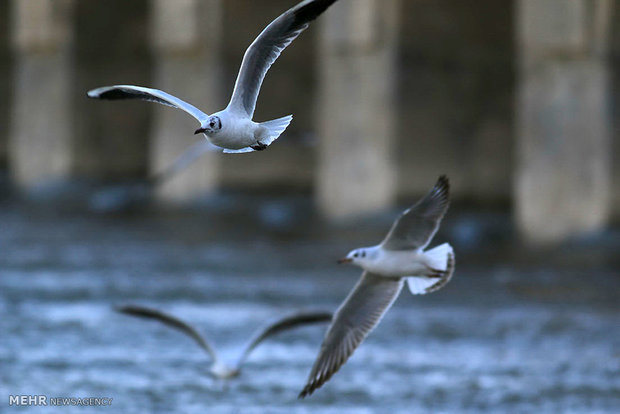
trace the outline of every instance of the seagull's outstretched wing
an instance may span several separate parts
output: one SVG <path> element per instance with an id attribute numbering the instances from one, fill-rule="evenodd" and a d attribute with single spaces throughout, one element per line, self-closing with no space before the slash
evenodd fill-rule
<path id="1" fill-rule="evenodd" d="M 300 312 L 281 318 L 259 330 L 245 348 L 237 363 L 237 367 L 240 367 L 250 354 L 254 348 L 264 340 L 274 335 L 287 330 L 306 325 L 330 322 L 333 316 L 331 312 Z"/>
<path id="2" fill-rule="evenodd" d="M 308 27 L 309 22 L 315 19 L 337 0 L 305 0 L 282 14 L 266 27 L 248 48 L 245 53 L 230 102 L 228 107 L 236 112 L 252 118 L 260 89 L 266 73 L 284 49 Z"/>
<path id="3" fill-rule="evenodd" d="M 188 167 L 203 155 L 208 152 L 219 152 L 222 150 L 205 139 L 201 139 L 187 149 L 179 156 L 175 159 L 173 163 L 165 169 L 152 175 L 148 179 L 149 183 L 154 186 L 161 185 L 181 171 Z"/>
<path id="4" fill-rule="evenodd" d="M 333 321 L 327 332 L 316 361 L 312 369 L 306 385 L 299 395 L 299 399 L 311 394 L 325 383 L 344 364 L 354 351 L 374 328 L 399 295 L 404 283 L 401 279 L 382 277 L 368 272 L 364 272 L 357 284 L 335 314 Z"/>
<path id="5" fill-rule="evenodd" d="M 218 361 L 218 357 L 214 350 L 202 336 L 193 328 L 184 322 L 171 315 L 162 312 L 155 309 L 135 305 L 115 306 L 115 310 L 121 313 L 138 317 L 154 319 L 160 321 L 166 325 L 181 331 L 195 340 L 211 357 L 214 361 Z"/>
<path id="6" fill-rule="evenodd" d="M 441 175 L 434 187 L 426 196 L 413 206 L 402 213 L 393 225 L 388 234 L 382 243 L 382 247 L 387 250 L 410 250 L 426 247 L 435 234 L 443 217 L 448 209 L 449 201 L 449 180 L 445 175 Z"/>
<path id="7" fill-rule="evenodd" d="M 154 191 L 157 187 L 165 183 L 179 172 L 187 167 L 207 152 L 214 151 L 220 152 L 221 150 L 205 139 L 200 139 L 177 158 L 173 162 L 170 166 L 141 180 L 125 184 L 107 186 L 97 191 L 90 197 L 89 204 L 92 209 L 99 212 L 106 213 L 115 212 L 138 208 L 144 208 L 150 203 Z"/>
<path id="8" fill-rule="evenodd" d="M 192 105 L 163 91 L 144 87 L 129 85 L 115 85 L 111 86 L 105 86 L 88 91 L 87 96 L 94 99 L 115 100 L 119 100 L 136 99 L 154 102 L 182 110 L 189 114 L 197 120 L 201 122 L 207 119 L 208 115 L 204 113 Z"/>

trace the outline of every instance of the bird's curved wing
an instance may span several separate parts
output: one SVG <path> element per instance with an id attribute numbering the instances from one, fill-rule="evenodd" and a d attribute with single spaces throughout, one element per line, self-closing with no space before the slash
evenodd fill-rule
<path id="1" fill-rule="evenodd" d="M 201 123 L 209 117 L 204 113 L 192 105 L 163 91 L 144 87 L 129 85 L 113 85 L 98 88 L 88 91 L 87 96 L 94 99 L 113 100 L 119 100 L 136 99 L 154 102 L 182 110 L 189 114 Z"/>
<path id="2" fill-rule="evenodd" d="M 309 22 L 315 19 L 337 0 L 305 0 L 282 14 L 267 26 L 254 41 L 245 52 L 232 96 L 228 108 L 252 118 L 260 89 L 266 73 L 284 49 L 308 27 Z"/>
<path id="3" fill-rule="evenodd" d="M 129 315 L 138 317 L 154 319 L 159 321 L 170 327 L 174 328 L 184 333 L 189 336 L 197 342 L 199 346 L 203 348 L 211 357 L 214 361 L 218 361 L 218 357 L 214 350 L 204 338 L 193 328 L 186 323 L 171 315 L 155 309 L 134 305 L 127 305 L 115 307 L 116 311 Z"/>
<path id="4" fill-rule="evenodd" d="M 380 246 L 387 250 L 407 250 L 423 248 L 429 243 L 435 234 L 443 217 L 448 209 L 449 203 L 449 180 L 445 175 L 441 175 L 434 187 L 426 196 L 410 208 L 403 212 L 393 225 L 388 234 Z"/>
<path id="5" fill-rule="evenodd" d="M 298 312 L 277 320 L 256 332 L 252 339 L 247 345 L 237 363 L 237 367 L 240 367 L 247 358 L 253 349 L 264 340 L 274 335 L 284 331 L 306 325 L 318 323 L 323 323 L 331 321 L 333 314 L 330 312 Z"/>
<path id="6" fill-rule="evenodd" d="M 174 160 L 172 164 L 165 169 L 152 175 L 148 179 L 149 183 L 154 186 L 161 185 L 181 171 L 188 167 L 199 158 L 206 153 L 215 151 L 220 152 L 220 149 L 205 139 L 201 139 L 193 144 Z"/>
<path id="7" fill-rule="evenodd" d="M 325 383 L 344 364 L 354 351 L 374 328 L 399 295 L 404 283 L 401 279 L 382 277 L 368 272 L 364 272 L 357 284 L 335 314 L 333 321 L 327 332 L 316 361 L 312 369 L 306 385 L 299 395 L 299 399 L 311 394 Z"/>

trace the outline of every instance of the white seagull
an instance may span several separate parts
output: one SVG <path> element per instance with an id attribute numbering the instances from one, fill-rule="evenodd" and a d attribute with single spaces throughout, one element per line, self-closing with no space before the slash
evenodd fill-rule
<path id="1" fill-rule="evenodd" d="M 225 153 L 241 153 L 264 150 L 283 133 L 292 120 L 292 115 L 269 121 L 257 123 L 252 120 L 258 95 L 266 73 L 285 48 L 307 28 L 309 24 L 337 0 L 305 0 L 288 10 L 269 24 L 246 50 L 230 101 L 226 108 L 209 116 L 192 105 L 161 90 L 129 85 L 118 85 L 102 87 L 88 91 L 89 98 L 113 100 L 126 99 L 139 99 L 158 103 L 183 110 L 200 122 L 200 128 L 196 130 L 195 134 L 203 133 L 211 143 L 224 149 Z"/>
<path id="2" fill-rule="evenodd" d="M 361 278 L 337 311 L 321 346 L 319 354 L 304 388 L 299 395 L 300 399 L 311 394 L 325 383 L 347 360 L 361 343 L 380 321 L 396 299 L 406 280 L 411 294 L 424 294 L 436 291 L 446 285 L 452 277 L 455 265 L 453 249 L 446 243 L 427 251 L 424 250 L 434 236 L 449 205 L 449 183 L 447 177 L 441 176 L 432 190 L 420 201 L 402 213 L 393 225 L 387 236 L 379 245 L 356 249 L 350 252 L 340 263 L 352 263 L 364 269 Z"/>
<path id="3" fill-rule="evenodd" d="M 301 312 L 292 314 L 279 319 L 263 327 L 256 332 L 249 343 L 245 347 L 241 355 L 233 365 L 229 365 L 222 360 L 205 338 L 189 325 L 181 320 L 171 315 L 158 310 L 140 306 L 132 305 L 115 307 L 118 312 L 134 316 L 157 320 L 186 334 L 195 340 L 210 356 L 212 360 L 209 372 L 213 377 L 220 379 L 229 379 L 238 376 L 240 373 L 242 365 L 250 354 L 252 350 L 264 340 L 276 334 L 296 327 L 318 323 L 329 322 L 332 317 L 332 313 L 328 312 Z"/>

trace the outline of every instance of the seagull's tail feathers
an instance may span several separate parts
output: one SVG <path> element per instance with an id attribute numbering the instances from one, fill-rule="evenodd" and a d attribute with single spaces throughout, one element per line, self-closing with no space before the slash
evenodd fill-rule
<path id="1" fill-rule="evenodd" d="M 450 256 L 454 255 L 453 249 L 447 242 L 425 252 L 424 253 L 429 262 L 429 266 L 434 269 L 444 272 L 449 269 L 450 261 Z"/>
<path id="2" fill-rule="evenodd" d="M 409 289 L 412 294 L 425 294 L 433 292 L 445 286 L 451 280 L 455 266 L 455 260 L 453 248 L 447 243 L 443 244 L 425 252 L 425 255 L 428 260 L 432 273 L 428 275 L 413 276 L 407 277 L 407 282 Z"/>
<path id="3" fill-rule="evenodd" d="M 267 131 L 265 134 L 265 138 L 261 139 L 261 142 L 266 145 L 270 145 L 274 141 L 284 132 L 293 119 L 293 115 L 289 115 L 284 117 L 273 120 L 267 121 L 260 124 L 263 127 L 267 129 Z"/>

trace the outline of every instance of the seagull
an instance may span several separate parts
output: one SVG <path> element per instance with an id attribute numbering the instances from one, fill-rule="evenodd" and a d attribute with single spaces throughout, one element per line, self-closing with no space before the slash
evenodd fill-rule
<path id="1" fill-rule="evenodd" d="M 209 372 L 213 377 L 220 379 L 230 379 L 239 375 L 241 370 L 242 365 L 256 346 L 266 339 L 283 331 L 305 325 L 325 322 L 329 322 L 332 317 L 332 313 L 328 312 L 301 312 L 288 315 L 273 322 L 258 330 L 246 346 L 235 364 L 231 365 L 226 364 L 218 355 L 213 348 L 202 335 L 189 325 L 183 321 L 171 315 L 155 309 L 134 305 L 119 306 L 115 308 L 118 312 L 129 315 L 157 320 L 171 327 L 179 330 L 194 339 L 198 344 L 202 348 L 209 354 L 212 360 Z"/>
<path id="2" fill-rule="evenodd" d="M 207 140 L 202 140 L 193 144 L 172 162 L 168 167 L 145 178 L 129 183 L 108 186 L 94 193 L 89 200 L 89 206 L 95 211 L 103 213 L 107 213 L 131 210 L 143 207 L 150 202 L 154 191 L 159 187 L 163 185 L 206 153 L 212 151 L 214 147 Z"/>
<path id="3" fill-rule="evenodd" d="M 88 98 L 114 100 L 125 99 L 139 99 L 158 103 L 183 110 L 200 122 L 200 126 L 194 134 L 204 133 L 206 139 L 216 146 L 223 148 L 225 153 L 242 153 L 264 150 L 283 133 L 292 120 L 292 115 L 269 121 L 257 123 L 252 120 L 258 95 L 266 73 L 284 49 L 308 27 L 310 22 L 314 20 L 337 0 L 305 0 L 285 12 L 268 25 L 246 50 L 230 101 L 226 108 L 209 116 L 190 104 L 161 90 L 131 85 L 115 85 L 102 87 L 88 91 Z"/>
<path id="4" fill-rule="evenodd" d="M 309 376 L 307 383 L 298 397 L 303 398 L 311 394 L 329 380 L 347 360 L 379 322 L 398 296 L 406 280 L 411 293 L 416 295 L 434 292 L 447 284 L 452 276 L 455 264 L 453 248 L 447 243 L 429 250 L 424 250 L 435 234 L 449 205 L 449 182 L 446 176 L 441 176 L 434 187 L 424 198 L 400 215 L 383 241 L 376 246 L 354 249 L 338 263 L 351 263 L 360 267 L 364 270 L 357 284 L 336 312 L 322 344 L 316 361 Z"/>

